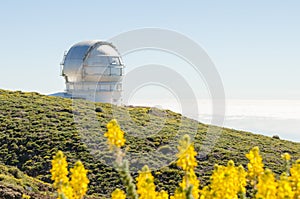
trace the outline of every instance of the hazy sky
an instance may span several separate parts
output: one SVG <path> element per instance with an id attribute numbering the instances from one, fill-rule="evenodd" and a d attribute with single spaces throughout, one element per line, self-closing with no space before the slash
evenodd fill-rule
<path id="1" fill-rule="evenodd" d="M 251 1 L 173 1 L 88 1 L 11 1 L 2 1 L 0 8 L 0 21 L 1 27 L 0 36 L 1 46 L 0 51 L 1 57 L 0 88 L 13 90 L 36 91 L 43 93 L 51 93 L 64 90 L 64 79 L 59 76 L 60 70 L 59 64 L 62 58 L 63 52 L 76 42 L 93 39 L 108 39 L 122 32 L 143 27 L 156 27 L 170 29 L 182 33 L 195 41 L 204 48 L 215 64 L 222 78 L 227 98 L 266 99 L 300 99 L 300 1 L 259 0 Z"/>

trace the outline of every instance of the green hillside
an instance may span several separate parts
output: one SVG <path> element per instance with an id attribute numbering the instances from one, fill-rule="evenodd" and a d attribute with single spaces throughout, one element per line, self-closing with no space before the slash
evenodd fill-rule
<path id="1" fill-rule="evenodd" d="M 31 196 L 31 198 L 55 199 L 53 192 L 52 194 L 53 190 L 51 190 L 51 185 L 43 182 L 41 181 L 28 176 L 15 167 L 10 166 L 6 166 L 2 164 L 0 164 L 0 198 L 22 198 L 22 196 Z"/>
<path id="2" fill-rule="evenodd" d="M 120 180 L 110 163 L 112 159 L 102 134 L 106 131 L 106 123 L 115 117 L 119 122 L 121 127 L 126 133 L 126 145 L 130 146 L 127 153 L 132 165 L 133 175 L 136 176 L 136 171 L 141 165 L 149 163 L 153 167 L 158 169 L 153 171 L 157 186 L 173 192 L 182 174 L 173 162 L 175 157 L 168 154 L 176 152 L 174 148 L 178 137 L 183 134 L 189 133 L 194 137 L 195 149 L 199 152 L 203 151 L 203 147 L 216 141 L 210 153 L 197 156 L 198 163 L 197 174 L 200 178 L 202 186 L 206 183 L 215 163 L 224 164 L 231 159 L 237 163 L 246 166 L 247 162 L 245 155 L 252 147 L 259 146 L 266 166 L 277 173 L 282 173 L 284 165 L 280 157 L 282 153 L 288 152 L 296 159 L 300 158 L 300 144 L 255 134 L 223 128 L 220 136 L 216 135 L 210 135 L 211 140 L 205 140 L 209 126 L 181 116 L 181 115 L 168 110 L 160 110 L 147 107 L 118 107 L 102 103 L 93 103 L 82 100 L 73 100 L 42 95 L 35 93 L 16 92 L 0 90 L 0 186 L 12 189 L 18 188 L 18 192 L 29 193 L 24 184 L 29 176 L 33 177 L 35 181 L 31 187 L 40 194 L 46 190 L 37 188 L 40 182 L 51 183 L 50 176 L 51 161 L 52 157 L 58 150 L 62 150 L 68 158 L 71 167 L 78 160 L 83 161 L 86 168 L 90 171 L 88 176 L 90 180 L 89 193 L 104 196 L 110 193 L 117 187 L 122 187 Z M 5 166 L 16 166 L 21 174 L 21 180 L 26 180 L 20 184 L 14 183 L 7 183 L 8 178 L 17 178 L 8 172 L 12 167 Z M 192 132 L 196 126 L 196 133 Z M 149 158 L 150 154 L 155 154 Z"/>

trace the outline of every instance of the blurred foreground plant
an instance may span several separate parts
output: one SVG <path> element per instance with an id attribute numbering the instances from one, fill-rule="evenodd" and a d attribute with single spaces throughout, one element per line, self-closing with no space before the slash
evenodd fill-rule
<path id="1" fill-rule="evenodd" d="M 107 139 L 108 144 L 110 149 L 114 154 L 116 158 L 115 164 L 116 170 L 117 170 L 126 189 L 126 193 L 128 198 L 134 199 L 138 199 L 138 197 L 135 184 L 133 183 L 133 179 L 131 175 L 130 174 L 128 161 L 123 159 L 124 155 L 125 157 L 125 152 L 123 152 L 121 148 L 125 143 L 126 141 L 124 137 L 124 132 L 121 130 L 119 125 L 115 119 L 112 119 L 107 125 L 107 132 L 103 135 L 108 138 Z M 119 195 L 121 194 L 119 191 Z"/>
<path id="2" fill-rule="evenodd" d="M 154 183 L 154 179 L 148 166 L 144 166 L 136 180 L 137 189 L 132 183 L 132 177 L 130 183 L 125 180 L 126 193 L 128 198 L 137 198 L 137 195 L 132 196 L 132 193 L 137 193 L 139 199 L 228 199 L 244 199 L 248 198 L 261 199 L 300 199 L 300 159 L 290 168 L 290 158 L 289 154 L 284 154 L 283 158 L 285 162 L 286 172 L 281 175 L 277 180 L 271 170 L 265 169 L 260 152 L 258 147 L 252 148 L 246 156 L 249 160 L 247 172 L 242 165 L 236 166 L 231 159 L 226 166 L 216 165 L 210 180 L 210 184 L 204 187 L 200 190 L 200 184 L 195 171 L 197 164 L 196 158 L 197 153 L 195 151 L 194 146 L 188 135 L 184 135 L 179 141 L 178 151 L 176 165 L 184 170 L 184 176 L 174 194 L 169 196 L 166 191 L 157 192 L 156 187 Z M 118 166 L 123 160 L 125 153 L 121 151 L 120 147 L 124 145 L 126 141 L 122 132 L 116 120 L 113 120 L 107 125 L 108 131 L 105 135 L 108 139 L 108 143 L 111 150 L 115 151 L 116 163 Z M 112 194 L 113 199 L 126 197 L 125 193 L 117 188 Z M 127 177 L 130 176 L 129 167 L 126 168 Z M 131 186 L 131 193 L 128 193 L 129 187 L 127 186 Z M 128 167 L 128 162 L 125 163 Z"/>
<path id="3" fill-rule="evenodd" d="M 54 181 L 53 184 L 54 187 L 57 191 L 57 199 L 82 199 L 86 193 L 88 188 L 88 185 L 89 181 L 87 177 L 87 172 L 88 172 L 80 161 L 76 162 L 74 168 L 70 169 L 71 174 L 70 176 L 71 180 L 69 180 L 68 173 L 68 164 L 64 155 L 62 151 L 58 151 L 56 155 L 54 157 L 52 161 L 52 168 L 50 171 L 52 175 L 51 179 Z"/>
<path id="4" fill-rule="evenodd" d="M 210 179 L 210 184 L 200 189 L 200 182 L 197 177 L 195 170 L 197 166 L 196 154 L 193 144 L 188 135 L 183 136 L 179 141 L 176 165 L 184 171 L 184 176 L 174 194 L 169 194 L 165 191 L 158 192 L 154 182 L 154 178 L 148 166 L 144 166 L 136 179 L 136 185 L 130 173 L 128 161 L 124 159 L 125 152 L 122 148 L 126 142 L 124 134 L 116 120 L 112 119 L 107 125 L 107 131 L 104 135 L 107 139 L 108 144 L 115 157 L 115 167 L 119 174 L 124 185 L 126 192 L 120 189 L 115 189 L 111 194 L 112 199 L 188 199 L 264 199 L 300 199 L 300 159 L 291 165 L 290 159 L 290 155 L 286 153 L 282 157 L 285 163 L 285 172 L 281 174 L 278 180 L 272 171 L 264 167 L 261 155 L 258 147 L 252 148 L 246 156 L 249 161 L 246 172 L 243 166 L 236 166 L 231 159 L 226 166 L 216 165 Z M 82 199 L 87 190 L 88 180 L 86 176 L 87 171 L 84 168 L 81 162 L 77 162 L 71 172 L 71 180 L 69 180 L 66 158 L 60 150 L 53 159 L 51 172 L 54 187 L 57 189 L 58 199 Z"/>
<path id="5" fill-rule="evenodd" d="M 196 159 L 195 157 L 197 154 L 194 149 L 193 143 L 191 143 L 190 138 L 188 135 L 184 135 L 180 141 L 179 142 L 177 158 L 178 158 L 177 162 L 177 166 L 183 169 L 183 170 L 185 174 L 183 178 L 181 183 L 179 183 L 179 187 L 175 190 L 174 196 L 169 197 L 172 199 L 191 198 L 199 198 L 199 180 L 198 180 L 194 170 L 197 165 Z"/>

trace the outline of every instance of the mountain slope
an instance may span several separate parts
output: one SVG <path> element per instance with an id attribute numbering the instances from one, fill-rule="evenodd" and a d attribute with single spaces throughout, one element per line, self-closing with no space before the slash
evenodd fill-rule
<path id="1" fill-rule="evenodd" d="M 282 153 L 288 152 L 296 159 L 300 158 L 300 144 L 245 132 L 223 128 L 221 135 L 215 134 L 210 135 L 211 140 L 206 140 L 208 128 L 220 129 L 216 127 L 212 127 L 181 116 L 181 115 L 168 110 L 162 110 L 146 107 L 118 107 L 102 103 L 93 103 L 82 100 L 73 100 L 42 95 L 35 93 L 16 92 L 0 90 L 0 162 L 6 165 L 15 166 L 28 175 L 45 182 L 51 182 L 50 178 L 51 158 L 59 150 L 63 150 L 72 166 L 79 158 L 90 171 L 89 176 L 90 181 L 89 194 L 97 193 L 103 195 L 107 195 L 116 187 L 122 187 L 120 180 L 112 165 L 113 158 L 108 149 L 103 134 L 106 130 L 106 125 L 112 118 L 116 118 L 126 134 L 126 145 L 130 146 L 126 157 L 130 160 L 133 173 L 136 177 L 136 172 L 143 164 L 147 164 L 154 169 L 153 173 L 156 178 L 156 184 L 172 193 L 182 174 L 174 163 L 175 146 L 179 136 L 188 133 L 194 138 L 195 147 L 199 154 L 197 158 L 198 162 L 197 173 L 203 186 L 207 181 L 215 163 L 224 164 L 231 158 L 237 163 L 246 167 L 247 162 L 245 155 L 253 146 L 260 146 L 265 165 L 278 173 L 283 171 L 283 162 L 280 157 Z M 201 153 L 206 145 L 213 145 L 212 150 L 207 154 Z"/>
<path id="2" fill-rule="evenodd" d="M 36 199 L 40 198 L 47 199 L 53 199 L 55 198 L 53 193 L 51 193 L 51 186 L 48 184 L 28 176 L 15 167 L 9 166 L 7 166 L 0 164 L 0 198 L 22 198 L 23 194 L 29 196 L 33 199 L 36 198 Z"/>

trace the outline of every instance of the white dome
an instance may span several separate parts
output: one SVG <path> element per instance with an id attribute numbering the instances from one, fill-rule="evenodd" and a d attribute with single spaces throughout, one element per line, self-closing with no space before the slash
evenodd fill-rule
<path id="1" fill-rule="evenodd" d="M 109 95 L 113 93 L 115 94 L 121 90 L 122 86 L 121 82 L 124 71 L 124 66 L 120 55 L 115 46 L 107 42 L 94 40 L 92 41 L 86 41 L 80 42 L 72 46 L 65 56 L 62 65 L 63 65 L 62 74 L 65 78 L 66 82 L 66 91 L 73 95 L 81 95 L 75 97 L 80 97 L 92 100 L 93 101 L 98 101 L 109 102 L 110 98 Z M 100 99 L 90 99 L 94 97 Z M 113 101 L 118 101 L 118 99 L 114 99 Z M 117 95 L 118 97 L 121 93 Z"/>

